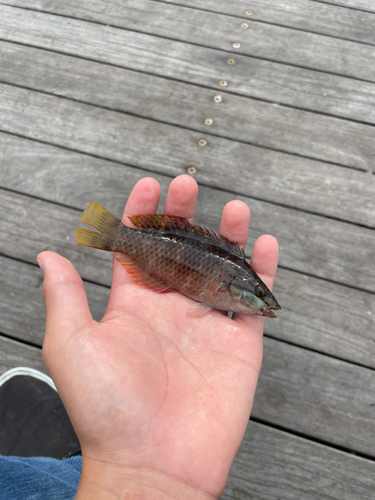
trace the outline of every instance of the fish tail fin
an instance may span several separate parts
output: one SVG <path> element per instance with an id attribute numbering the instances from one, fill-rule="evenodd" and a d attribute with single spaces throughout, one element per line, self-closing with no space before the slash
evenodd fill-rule
<path id="1" fill-rule="evenodd" d="M 109 235 L 103 234 L 86 229 L 76 228 L 75 238 L 78 243 L 82 245 L 91 247 L 110 251 L 111 249 L 110 243 L 110 239 Z"/>
<path id="2" fill-rule="evenodd" d="M 90 203 L 87 208 L 83 213 L 81 217 L 81 221 L 97 229 L 100 232 L 95 232 L 90 230 L 78 228 L 76 231 L 75 237 L 77 242 L 83 245 L 104 250 L 112 251 L 112 236 L 114 228 L 121 223 L 120 220 L 115 217 L 100 205 L 96 203 Z"/>

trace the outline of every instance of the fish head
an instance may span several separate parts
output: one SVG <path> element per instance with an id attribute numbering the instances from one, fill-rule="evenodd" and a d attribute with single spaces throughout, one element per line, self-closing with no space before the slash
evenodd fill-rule
<path id="1" fill-rule="evenodd" d="M 237 309 L 244 314 L 251 314 L 265 316 L 273 318 L 277 316 L 273 312 L 273 310 L 280 310 L 281 308 L 276 299 L 269 289 L 259 278 L 259 279 L 254 282 L 251 280 L 234 280 L 229 286 L 232 298 L 236 304 Z"/>

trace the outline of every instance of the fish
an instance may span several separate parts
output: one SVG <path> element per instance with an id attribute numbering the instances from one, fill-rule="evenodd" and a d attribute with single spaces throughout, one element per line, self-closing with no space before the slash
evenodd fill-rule
<path id="1" fill-rule="evenodd" d="M 243 249 L 238 244 L 211 230 L 191 223 L 186 219 L 180 217 L 160 214 L 143 214 L 127 217 L 135 228 L 127 227 L 117 218 L 97 203 L 90 203 L 81 216 L 81 221 L 97 230 L 77 228 L 75 238 L 79 244 L 112 252 L 118 252 L 123 255 L 117 259 L 136 282 L 158 293 L 177 291 L 195 301 L 187 312 L 188 316 L 199 317 L 214 309 L 228 312 L 264 316 L 272 318 L 277 317 L 273 311 L 281 309 L 275 297 L 246 260 Z"/>

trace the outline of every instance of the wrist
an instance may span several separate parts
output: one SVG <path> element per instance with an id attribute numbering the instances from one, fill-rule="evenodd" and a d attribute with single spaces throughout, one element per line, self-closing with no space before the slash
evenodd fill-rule
<path id="1" fill-rule="evenodd" d="M 178 500 L 215 500 L 217 497 L 201 491 L 186 483 L 161 472 L 156 470 L 117 466 L 108 466 L 107 464 L 97 461 L 83 459 L 81 476 L 75 500 Z"/>

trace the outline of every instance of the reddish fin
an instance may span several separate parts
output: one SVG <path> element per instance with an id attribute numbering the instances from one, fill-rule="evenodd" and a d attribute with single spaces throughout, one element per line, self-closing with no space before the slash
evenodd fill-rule
<path id="1" fill-rule="evenodd" d="M 187 316 L 194 317 L 199 317 L 203 316 L 213 309 L 212 308 L 206 304 L 197 302 L 190 307 L 186 313 Z"/>
<path id="2" fill-rule="evenodd" d="M 135 280 L 147 288 L 159 293 L 164 293 L 176 291 L 153 274 L 149 272 L 141 265 L 134 260 L 128 257 L 122 257 L 117 259 L 124 267 L 131 276 Z"/>
<path id="3" fill-rule="evenodd" d="M 214 244 L 219 245 L 242 258 L 245 257 L 243 249 L 236 242 L 232 242 L 223 236 L 200 226 L 191 224 L 188 220 L 180 217 L 160 214 L 144 214 L 142 215 L 132 216 L 128 217 L 134 226 L 138 228 L 145 228 L 159 230 L 166 230 L 175 231 L 181 233 L 185 232 L 211 240 Z"/>

